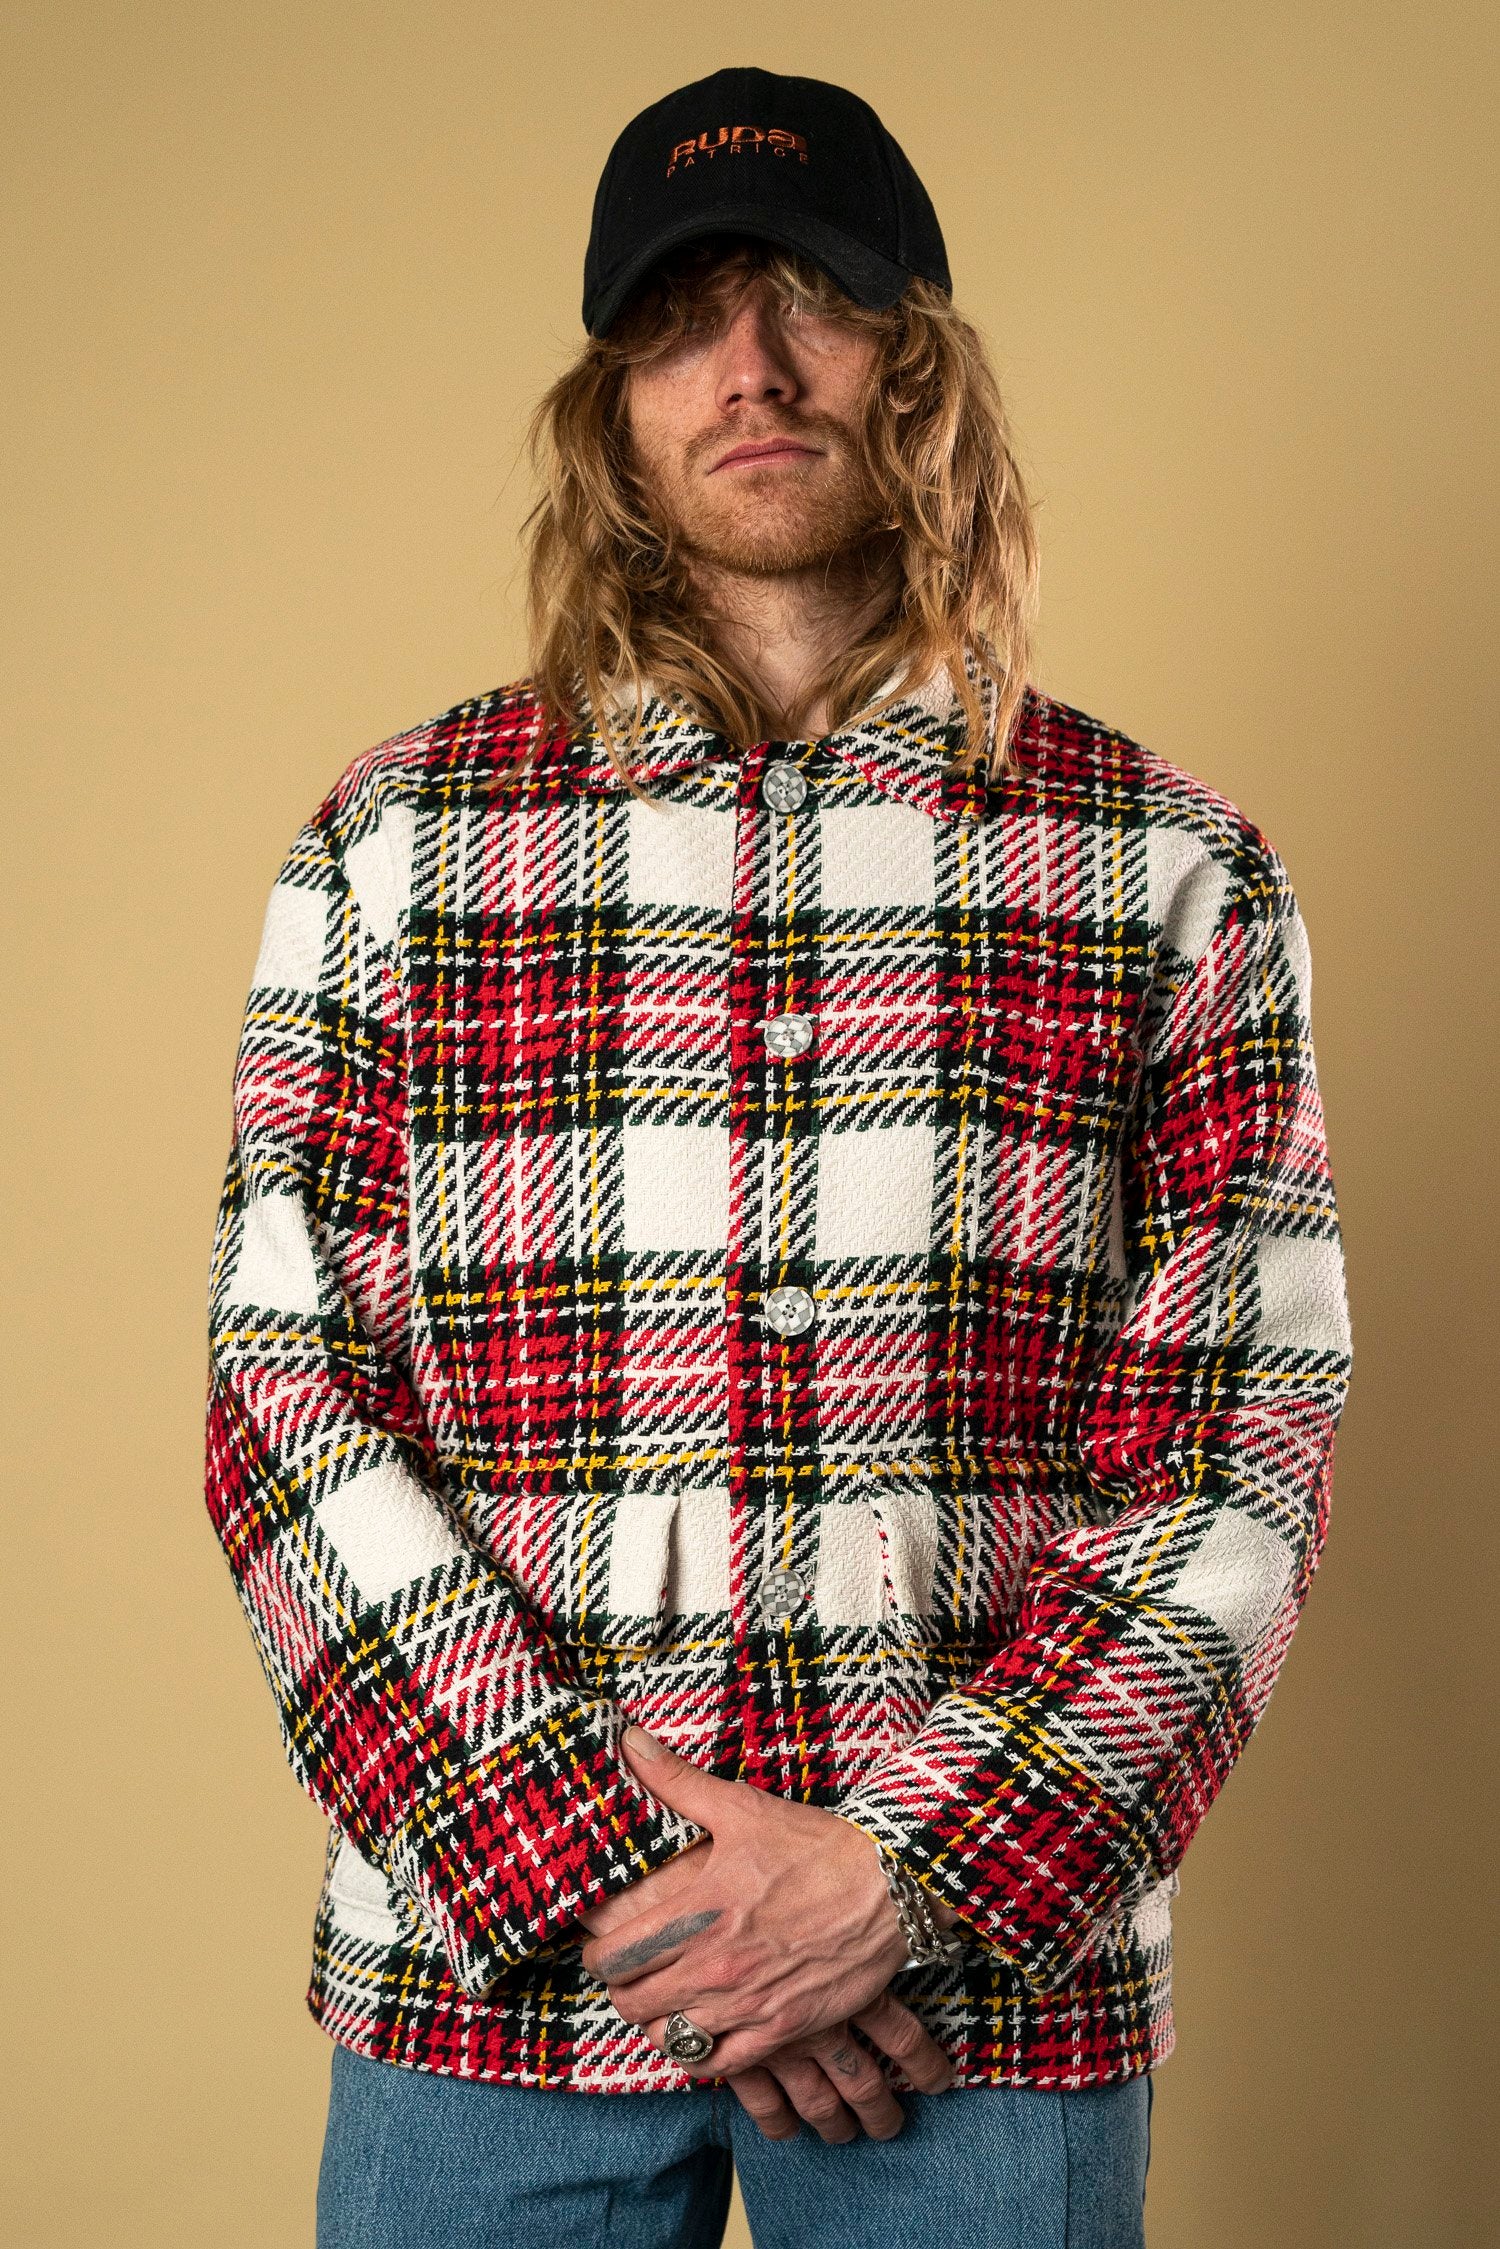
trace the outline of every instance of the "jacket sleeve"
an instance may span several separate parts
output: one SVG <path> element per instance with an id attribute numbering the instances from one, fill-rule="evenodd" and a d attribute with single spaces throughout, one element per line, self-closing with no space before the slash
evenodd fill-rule
<path id="1" fill-rule="evenodd" d="M 1088 1481 L 1084 1520 L 1041 1547 L 1027 1573 L 1015 1634 L 967 1684 L 937 1700 L 918 1729 L 836 1807 L 876 1838 L 1042 1992 L 1069 1981 L 1115 1919 L 1174 1870 L 1267 1704 L 1326 1537 L 1333 1441 L 1350 1367 L 1342 1258 L 1309 1032 L 1306 935 L 1279 860 L 1256 838 L 1226 885 L 1215 863 L 1199 862 L 1224 902 L 1205 910 L 1203 881 L 1169 913 L 1165 965 L 1142 1031 L 1145 1071 L 1120 1163 L 1128 1280 L 1122 1324 L 1090 1373 L 1076 1440 Z"/>
<path id="2" fill-rule="evenodd" d="M 271 896 L 235 1069 L 233 1138 L 215 1235 L 211 1287 L 206 1499 L 276 1701 L 285 1748 L 297 1777 L 326 1814 L 437 1933 L 457 1982 L 481 1997 L 504 1966 L 539 1950 L 591 1904 L 662 1865 L 702 1834 L 641 1790 L 619 1756 L 620 1712 L 573 1681 L 514 1584 L 466 1535 L 449 1502 L 409 1370 L 407 1088 L 401 1008 L 393 968 L 317 823 L 297 837 Z"/>

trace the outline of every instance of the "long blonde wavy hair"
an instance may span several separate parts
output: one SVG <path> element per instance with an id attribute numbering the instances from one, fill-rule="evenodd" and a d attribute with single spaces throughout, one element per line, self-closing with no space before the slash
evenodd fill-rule
<path id="1" fill-rule="evenodd" d="M 961 765 L 986 757 L 992 774 L 1002 771 L 1029 675 L 1038 562 L 1032 516 L 995 375 L 980 335 L 936 286 L 915 278 L 894 308 L 873 312 L 854 303 L 812 262 L 763 242 L 705 242 L 657 269 L 606 338 L 592 338 L 540 401 L 530 425 L 530 452 L 541 493 L 525 524 L 532 676 L 547 717 L 568 731 L 590 725 L 627 781 L 648 698 L 657 697 L 728 740 L 745 746 L 778 731 L 753 683 L 706 634 L 684 557 L 633 468 L 625 404 L 628 369 L 665 353 L 744 270 L 763 273 L 784 305 L 872 332 L 877 346 L 861 406 L 867 469 L 884 515 L 890 602 L 837 656 L 812 692 L 827 704 L 830 732 L 913 694 L 945 666 L 963 714 Z M 617 715 L 628 707 L 634 718 L 622 734 Z"/>

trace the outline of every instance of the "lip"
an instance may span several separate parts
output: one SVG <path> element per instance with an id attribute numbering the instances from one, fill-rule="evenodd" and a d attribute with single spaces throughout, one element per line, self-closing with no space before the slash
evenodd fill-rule
<path id="1" fill-rule="evenodd" d="M 817 457 L 819 449 L 788 439 L 777 439 L 742 445 L 731 450 L 716 463 L 710 474 L 731 466 L 747 466 L 786 460 Z"/>

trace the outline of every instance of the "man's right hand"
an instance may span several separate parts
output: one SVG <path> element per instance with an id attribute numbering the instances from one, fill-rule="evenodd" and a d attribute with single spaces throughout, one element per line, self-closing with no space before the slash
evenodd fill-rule
<path id="1" fill-rule="evenodd" d="M 795 2137 L 804 2118 L 825 2142 L 847 2142 L 863 2131 L 879 2140 L 896 2136 L 904 2120 L 900 2103 L 873 2057 L 843 2022 L 777 2051 L 756 2067 L 729 2076 L 726 2081 L 764 2135 L 773 2139 Z M 872 2045 L 897 2062 L 908 2080 L 922 2092 L 937 2093 L 952 2085 L 952 2065 L 915 2016 L 889 1989 L 851 2019 Z M 648 1909 L 678 1904 L 689 1912 L 691 1895 L 714 1848 L 711 1840 L 693 1848 L 580 1916 L 583 1927 L 596 1936 Z"/>

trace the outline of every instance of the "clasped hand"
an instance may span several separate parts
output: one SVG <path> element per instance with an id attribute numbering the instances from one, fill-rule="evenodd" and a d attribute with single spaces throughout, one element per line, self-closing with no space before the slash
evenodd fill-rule
<path id="1" fill-rule="evenodd" d="M 662 2048 L 668 2016 L 680 2010 L 716 2041 L 697 2073 L 726 2080 L 767 2137 L 791 2136 L 804 2116 L 826 2140 L 847 2140 L 862 2127 L 877 2138 L 899 2131 L 903 2112 L 871 2053 L 850 2034 L 853 2024 L 923 2092 L 940 2092 L 952 2082 L 948 2058 L 887 1987 L 908 1951 L 873 1841 L 837 1815 L 704 1773 L 634 1726 L 624 1736 L 624 1753 L 633 1775 L 662 1803 L 709 1830 L 712 1838 L 585 1914 L 584 1966 L 607 1984 L 616 2010 Z"/>

